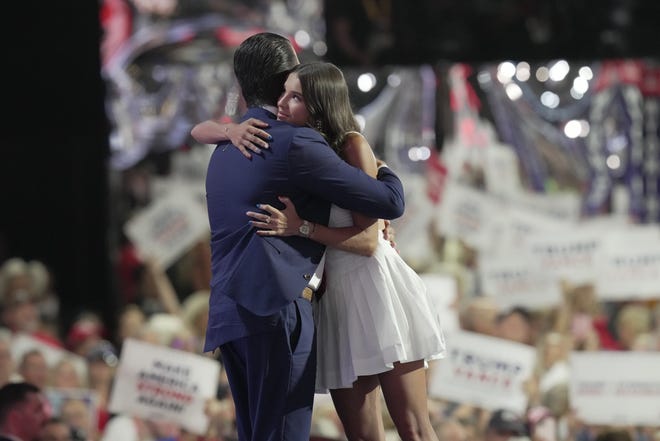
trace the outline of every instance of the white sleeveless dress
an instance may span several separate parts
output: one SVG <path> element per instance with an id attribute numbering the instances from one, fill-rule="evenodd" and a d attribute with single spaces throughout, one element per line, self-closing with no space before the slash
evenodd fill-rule
<path id="1" fill-rule="evenodd" d="M 428 295 L 425 283 L 405 262 L 394 248 L 382 236 L 381 231 L 377 250 L 373 257 L 367 257 L 328 247 L 326 253 L 326 290 L 320 301 L 314 303 L 317 328 L 317 370 L 316 393 L 326 393 L 328 389 L 350 388 L 358 376 L 377 374 L 392 369 L 395 361 L 406 362 L 424 359 L 426 367 L 428 360 L 443 358 L 446 351 L 445 342 L 438 315 Z M 329 226 L 336 227 L 353 225 L 350 211 L 332 205 Z"/>

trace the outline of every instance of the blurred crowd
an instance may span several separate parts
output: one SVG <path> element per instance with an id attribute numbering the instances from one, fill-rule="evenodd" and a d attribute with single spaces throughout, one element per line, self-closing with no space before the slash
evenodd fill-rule
<path id="1" fill-rule="evenodd" d="M 0 268 L 0 307 L 2 311 L 0 334 L 0 385 L 23 381 L 39 387 L 49 400 L 50 413 L 55 420 L 44 428 L 43 440 L 50 440 L 50 430 L 60 431 L 63 424 L 67 426 L 68 437 L 57 440 L 104 441 L 189 440 L 222 441 L 235 439 L 233 403 L 223 373 L 219 380 L 216 398 L 207 402 L 206 409 L 210 422 L 207 435 L 202 437 L 189 433 L 171 422 L 146 420 L 136 416 L 110 413 L 108 406 L 123 341 L 131 338 L 184 351 L 201 354 L 208 309 L 208 290 L 200 289 L 180 297 L 170 276 L 153 262 L 140 262 L 129 250 L 124 250 L 118 266 L 118 278 L 122 287 L 123 304 L 119 313 L 117 329 L 113 331 L 102 321 L 100 311 L 82 310 L 69 325 L 59 322 L 60 299 L 50 283 L 52 275 L 43 263 L 15 258 L 7 259 Z M 206 247 L 201 245 L 188 253 L 191 259 Z M 185 257 L 178 265 L 187 265 Z M 194 270 L 186 274 L 194 279 Z"/>
<path id="2" fill-rule="evenodd" d="M 94 441 L 132 441 L 165 440 L 225 441 L 236 439 L 233 403 L 222 371 L 215 399 L 208 401 L 206 408 L 210 423 L 206 435 L 191 434 L 169 421 L 152 421 L 129 415 L 111 413 L 108 404 L 123 342 L 129 337 L 179 350 L 201 354 L 208 311 L 209 249 L 205 238 L 166 271 L 151 260 L 141 261 L 128 241 L 122 249 L 117 263 L 117 276 L 122 305 L 116 330 L 110 330 L 96 311 L 83 311 L 68 325 L 59 322 L 60 299 L 54 289 L 51 272 L 42 262 L 11 258 L 0 265 L 0 301 L 2 330 L 0 334 L 0 384 L 23 381 L 36 385 L 50 397 L 60 397 L 50 403 L 53 422 L 44 428 L 42 440 L 54 439 L 47 432 L 67 426 L 68 439 Z M 528 399 L 527 413 L 519 415 L 506 409 L 489 410 L 468 404 L 430 398 L 431 416 L 440 439 L 450 441 L 525 439 L 536 441 L 574 440 L 579 441 L 660 441 L 660 424 L 655 427 L 612 427 L 588 425 L 577 419 L 571 408 L 569 388 L 570 376 L 569 357 L 572 351 L 660 351 L 660 302 L 650 301 L 600 302 L 593 286 L 564 284 L 563 302 L 556 307 L 534 310 L 519 306 L 503 310 L 493 298 L 479 294 L 474 265 L 474 252 L 460 242 L 446 239 L 443 247 L 460 247 L 461 253 L 452 252 L 456 262 L 444 262 L 456 279 L 458 288 L 452 308 L 460 329 L 535 347 L 537 355 L 535 371 L 524 386 Z M 317 395 L 312 433 L 319 440 L 343 440 L 343 432 L 328 395 Z M 389 439 L 398 440 L 394 426 L 385 411 Z M 20 336 L 28 336 L 40 345 L 14 344 Z M 55 348 L 63 355 L 54 360 L 43 347 Z M 61 394 L 65 390 L 88 391 L 87 395 Z M 430 365 L 429 376 L 433 371 L 440 360 Z M 75 360 L 84 360 L 82 370 Z"/>

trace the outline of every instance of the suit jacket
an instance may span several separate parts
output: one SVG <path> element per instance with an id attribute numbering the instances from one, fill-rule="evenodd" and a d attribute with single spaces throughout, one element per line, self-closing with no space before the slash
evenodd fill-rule
<path id="1" fill-rule="evenodd" d="M 206 194 L 211 232 L 212 273 L 210 311 L 205 350 L 210 351 L 229 340 L 264 331 L 275 324 L 278 310 L 298 298 L 314 272 L 325 249 L 323 245 L 301 237 L 265 237 L 257 235 L 245 213 L 250 210 L 257 211 L 256 203 L 266 203 L 282 208 L 277 196 L 289 196 L 302 218 L 327 225 L 331 203 L 376 218 L 392 219 L 401 216 L 404 210 L 403 186 L 397 176 L 385 166 L 379 170 L 378 180 L 373 179 L 360 170 L 345 163 L 328 145 L 319 133 L 309 128 L 299 127 L 277 120 L 273 114 L 261 108 L 251 108 L 242 119 L 254 117 L 270 123 L 268 131 L 273 138 L 268 149 L 248 160 L 228 142 L 218 144 L 210 159 L 206 180 Z"/>

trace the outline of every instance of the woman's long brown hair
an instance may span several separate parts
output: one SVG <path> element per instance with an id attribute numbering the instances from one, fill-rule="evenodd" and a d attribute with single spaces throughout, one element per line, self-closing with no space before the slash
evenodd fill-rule
<path id="1" fill-rule="evenodd" d="M 312 62 L 298 65 L 291 72 L 297 74 L 301 84 L 302 92 L 310 118 L 309 125 L 320 132 L 326 139 L 330 145 L 337 153 L 341 154 L 341 148 L 347 133 L 351 131 L 360 131 L 360 127 L 356 120 L 351 106 L 348 88 L 343 74 L 339 68 L 332 63 L 324 62 Z"/>

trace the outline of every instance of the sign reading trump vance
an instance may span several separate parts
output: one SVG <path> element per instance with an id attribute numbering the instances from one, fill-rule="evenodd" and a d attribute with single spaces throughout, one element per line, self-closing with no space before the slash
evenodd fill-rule
<path id="1" fill-rule="evenodd" d="M 470 404 L 492 410 L 499 409 L 506 409 L 520 413 L 524 412 L 528 403 L 523 384 L 530 378 L 535 362 L 535 350 L 530 346 L 480 334 L 463 331 L 458 331 L 447 335 L 448 349 L 448 356 L 434 365 L 430 377 L 429 395 L 453 401 Z"/>

